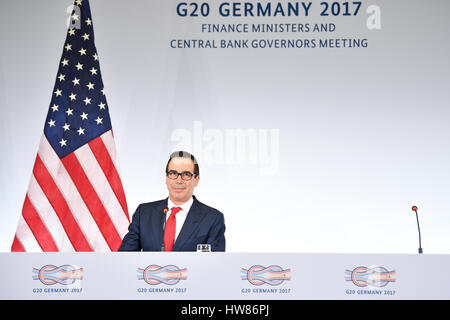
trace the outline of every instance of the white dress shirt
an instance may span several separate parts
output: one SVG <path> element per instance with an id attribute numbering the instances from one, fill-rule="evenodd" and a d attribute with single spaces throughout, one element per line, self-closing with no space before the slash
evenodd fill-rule
<path id="1" fill-rule="evenodd" d="M 191 199 L 181 205 L 177 205 L 173 203 L 170 199 L 169 197 L 168 202 L 168 210 L 169 210 L 166 215 L 166 223 L 170 216 L 172 208 L 175 207 L 179 207 L 182 209 L 175 215 L 176 219 L 175 242 L 179 234 L 184 223 L 191 206 L 193 202 L 193 198 L 191 196 Z"/>

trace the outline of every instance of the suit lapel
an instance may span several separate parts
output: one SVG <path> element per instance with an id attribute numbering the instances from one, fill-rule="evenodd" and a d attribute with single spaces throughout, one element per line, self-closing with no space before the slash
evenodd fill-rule
<path id="1" fill-rule="evenodd" d="M 184 242 L 185 244 L 192 234 L 196 229 L 201 221 L 204 215 L 203 211 L 201 209 L 201 205 L 199 201 L 193 196 L 193 202 L 187 216 L 182 228 L 175 242 L 173 249 L 174 251 L 177 250 L 182 249 Z"/>

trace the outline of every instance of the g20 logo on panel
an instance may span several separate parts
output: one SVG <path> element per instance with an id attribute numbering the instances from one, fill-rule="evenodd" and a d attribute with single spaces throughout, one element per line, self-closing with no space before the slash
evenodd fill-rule
<path id="1" fill-rule="evenodd" d="M 48 286 L 58 284 L 66 286 L 74 284 L 77 281 L 83 279 L 83 268 L 78 268 L 74 266 L 66 264 L 61 266 L 47 265 L 44 266 L 39 269 L 37 268 L 33 268 L 33 280 L 39 280 L 43 284 Z"/>
<path id="2" fill-rule="evenodd" d="M 359 287 L 384 287 L 389 284 L 396 281 L 396 274 L 395 270 L 390 271 L 384 267 L 379 266 L 371 267 L 360 266 L 352 270 L 346 270 L 345 276 L 346 281 L 351 282 L 355 285 Z"/>
<path id="3" fill-rule="evenodd" d="M 187 279 L 187 269 L 185 268 L 181 269 L 174 265 L 167 265 L 162 267 L 158 265 L 151 265 L 145 268 L 137 268 L 138 275 L 137 276 L 138 280 L 143 280 L 147 283 L 151 285 L 157 285 L 161 284 L 170 285 L 174 285 L 181 281 Z"/>
<path id="4" fill-rule="evenodd" d="M 349 288 L 345 290 L 346 295 L 361 295 L 375 297 L 380 297 L 395 296 L 398 288 L 390 286 L 397 281 L 397 274 L 395 270 L 390 270 L 381 266 L 359 266 L 351 270 L 349 269 L 345 271 L 345 281 L 353 285 L 353 289 Z"/>
<path id="5" fill-rule="evenodd" d="M 277 265 L 271 265 L 266 267 L 259 265 L 255 265 L 247 269 L 243 268 L 241 270 L 241 279 L 246 280 L 252 284 L 252 285 L 259 286 L 266 284 L 273 286 L 277 286 L 281 284 L 285 281 L 291 279 L 290 275 L 291 271 L 290 269 L 284 269 Z"/>

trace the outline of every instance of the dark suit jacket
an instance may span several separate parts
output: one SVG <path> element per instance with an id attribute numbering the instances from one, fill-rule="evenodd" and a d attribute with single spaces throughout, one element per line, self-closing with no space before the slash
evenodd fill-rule
<path id="1" fill-rule="evenodd" d="M 193 195 L 193 202 L 182 228 L 174 244 L 173 251 L 196 251 L 198 244 L 211 244 L 211 251 L 225 251 L 225 238 L 224 234 L 225 230 L 224 217 L 221 212 L 200 202 Z M 167 199 L 148 203 L 140 204 L 133 215 L 131 223 L 128 228 L 129 232 L 126 234 L 118 251 L 161 251 L 163 240 L 163 230 L 165 222 L 165 217 L 164 208 L 167 208 L 168 203 Z"/>

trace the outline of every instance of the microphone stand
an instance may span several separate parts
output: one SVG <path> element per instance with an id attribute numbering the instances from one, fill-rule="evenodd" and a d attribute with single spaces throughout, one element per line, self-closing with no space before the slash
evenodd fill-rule
<path id="1" fill-rule="evenodd" d="M 419 222 L 417 210 L 417 207 L 413 206 L 413 211 L 414 211 L 416 215 L 416 219 L 418 228 L 419 238 L 419 245 L 418 252 L 419 254 L 423 254 L 423 250 L 421 244 L 421 235 Z"/>

